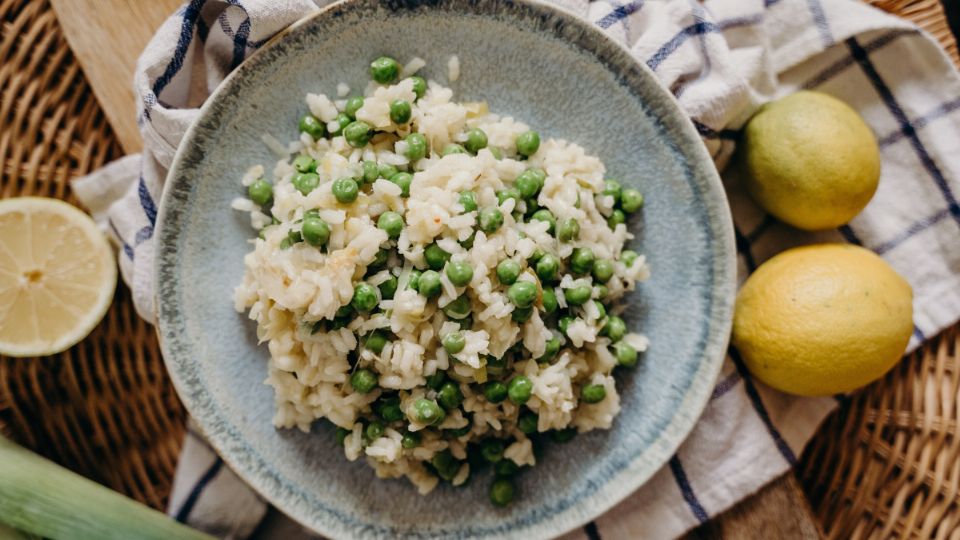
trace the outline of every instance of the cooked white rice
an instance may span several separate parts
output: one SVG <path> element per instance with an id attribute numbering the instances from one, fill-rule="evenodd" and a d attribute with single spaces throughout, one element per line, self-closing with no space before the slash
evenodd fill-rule
<path id="1" fill-rule="evenodd" d="M 485 103 L 456 103 L 452 91 L 430 80 L 425 95 L 417 99 L 411 78 L 389 85 L 370 84 L 356 118 L 370 124 L 378 132 L 364 148 L 355 148 L 341 135 L 315 140 L 306 133 L 286 147 L 267 135 L 263 140 L 284 158 L 272 170 L 272 201 L 262 208 L 246 197 L 234 200 L 231 207 L 251 214 L 251 224 L 260 231 L 244 261 L 246 274 L 235 292 L 235 307 L 257 322 L 257 335 L 270 351 L 266 383 L 275 388 L 275 426 L 308 431 L 315 419 L 326 418 L 341 428 L 346 458 L 365 458 L 382 478 L 407 477 L 424 494 L 437 486 L 437 455 L 457 460 L 447 479 L 459 486 L 470 476 L 468 450 L 476 443 L 494 438 L 503 439 L 503 458 L 519 466 L 535 465 L 534 444 L 547 431 L 575 429 L 580 432 L 609 428 L 621 405 L 612 373 L 618 361 L 602 329 L 619 309 L 618 300 L 649 274 L 642 255 L 625 264 L 620 255 L 632 235 L 623 223 L 607 224 L 616 207 L 615 197 L 604 194 L 605 165 L 578 145 L 559 139 L 546 139 L 528 159 L 518 155 L 515 140 L 531 128 L 519 121 L 489 112 Z M 580 226 L 578 239 L 561 243 L 546 222 L 524 218 L 529 201 L 507 199 L 500 205 L 497 195 L 531 167 L 546 172 L 535 203 L 560 221 L 573 218 Z M 592 277 L 573 274 L 568 261 L 575 248 L 589 248 L 597 258 L 614 262 L 604 302 L 569 306 L 563 291 L 582 285 L 593 286 Z M 429 299 L 408 286 L 427 265 L 425 250 L 432 242 L 474 270 L 468 285 L 457 287 L 442 270 L 440 295 Z M 383 178 L 362 185 L 355 203 L 338 203 L 331 186 L 339 178 L 362 178 L 365 159 L 413 173 L 407 198 L 399 185 Z M 428 379 L 442 371 L 458 386 L 464 400 L 433 426 L 416 420 L 416 401 L 437 399 L 437 391 L 427 386 Z M 520 280 L 537 284 L 537 300 L 526 322 L 513 321 L 515 306 L 495 269 L 506 258 L 521 264 Z M 305 108 L 330 130 L 336 130 L 349 88 L 340 83 L 334 100 L 323 94 L 307 94 Z M 496 404 L 486 398 L 483 382 L 506 381 L 525 376 L 532 386 L 530 399 L 520 406 L 509 398 Z M 367 313 L 346 312 L 359 281 L 380 287 L 396 279 L 398 287 L 391 300 L 378 295 L 378 307 Z M 290 150 L 315 159 L 319 185 L 304 195 L 294 186 L 295 170 L 287 157 Z M 312 210 L 330 226 L 329 240 L 322 249 L 296 239 L 306 211 Z M 499 208 L 504 225 L 491 234 L 478 229 L 478 210 L 465 212 L 458 194 L 472 190 L 480 209 Z M 531 258 L 546 253 L 564 260 L 557 280 L 549 285 L 540 282 Z M 474 153 L 440 154 L 446 146 L 467 142 L 466 131 L 475 128 L 485 131 L 489 146 Z M 395 241 L 377 226 L 377 217 L 388 209 L 404 216 L 404 229 Z M 559 332 L 556 314 L 547 314 L 541 291 L 552 288 L 560 310 L 576 318 Z M 426 157 L 412 161 L 404 155 L 411 131 L 425 135 L 430 149 Z M 443 310 L 463 294 L 469 299 L 472 321 L 463 326 Z M 350 376 L 360 368 L 377 374 L 377 386 L 366 394 L 353 389 Z M 390 102 L 401 99 L 412 104 L 412 121 L 396 126 L 390 119 Z M 374 412 L 386 399 L 395 399 L 405 418 L 387 423 Z M 464 350 L 452 355 L 440 344 L 443 337 L 457 331 L 465 338 Z M 363 345 L 373 332 L 386 332 L 390 339 L 378 354 Z M 581 393 L 588 384 L 605 389 L 605 398 L 588 404 Z M 622 341 L 641 353 L 648 346 L 645 336 L 626 333 Z M 551 337 L 561 340 L 560 351 L 551 360 L 539 362 Z M 240 180 L 247 187 L 266 174 L 259 164 Z M 518 426 L 521 415 L 536 414 L 535 434 Z M 461 65 L 455 55 L 448 63 L 449 81 L 458 79 Z M 403 76 L 413 75 L 425 62 L 415 57 L 405 67 Z M 391 252 L 382 268 L 370 269 L 381 249 Z M 402 443 L 407 432 L 419 434 L 420 443 L 411 449 Z M 371 439 L 369 425 L 379 422 L 382 428 Z M 594 287 L 591 297 L 597 299 L 603 292 Z"/>

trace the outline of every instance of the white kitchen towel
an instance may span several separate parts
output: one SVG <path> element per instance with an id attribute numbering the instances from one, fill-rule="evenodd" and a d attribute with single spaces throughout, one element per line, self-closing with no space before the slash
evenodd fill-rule
<path id="1" fill-rule="evenodd" d="M 806 87 L 833 94 L 857 109 L 877 134 L 883 158 L 879 191 L 863 213 L 841 229 L 817 234 L 803 233 L 776 222 L 751 203 L 730 173 L 724 175 L 735 221 L 741 280 L 768 257 L 791 246 L 820 241 L 845 241 L 864 245 L 880 254 L 909 280 L 914 290 L 915 327 L 910 349 L 960 318 L 960 181 L 960 79 L 948 58 L 931 38 L 903 21 L 852 0 L 600 0 L 556 0 L 623 43 L 673 91 L 693 121 L 722 171 L 733 150 L 740 126 L 761 103 Z M 162 25 L 139 61 L 135 86 L 141 102 L 138 117 L 146 147 L 140 159 L 126 158 L 76 182 L 75 191 L 85 205 L 98 211 L 122 247 L 119 263 L 142 316 L 152 319 L 152 235 L 164 174 L 188 125 L 198 116 L 197 108 L 228 72 L 279 30 L 319 7 L 308 0 L 193 0 Z M 647 485 L 579 533 L 604 538 L 671 538 L 709 519 L 789 470 L 823 418 L 836 406 L 835 398 L 802 399 L 781 394 L 753 380 L 732 350 L 704 415 L 678 453 Z M 169 513 L 189 523 L 224 536 L 241 538 L 254 529 L 268 509 L 191 433 L 178 470 Z"/>

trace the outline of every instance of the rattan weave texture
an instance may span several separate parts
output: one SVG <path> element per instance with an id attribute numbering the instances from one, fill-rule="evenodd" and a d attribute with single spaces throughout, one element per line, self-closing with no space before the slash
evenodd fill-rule
<path id="1" fill-rule="evenodd" d="M 830 538 L 871 537 L 960 538 L 960 327 L 954 327 L 908 358 L 882 380 L 851 397 L 828 419 L 808 449 L 797 472 L 825 531 Z M 122 285 L 105 320 L 83 343 L 62 354 L 46 359 L 0 359 L 0 429 L 6 435 L 83 474 L 159 509 L 165 504 L 185 428 L 185 414 L 166 375 L 152 329 L 136 316 L 127 290 Z M 0 0 L 0 196 L 41 195 L 73 200 L 67 182 L 121 155 L 120 149 L 46 0 Z M 941 41 L 956 63 L 957 49 L 938 0 L 872 0 L 875 5 L 916 22 Z"/>

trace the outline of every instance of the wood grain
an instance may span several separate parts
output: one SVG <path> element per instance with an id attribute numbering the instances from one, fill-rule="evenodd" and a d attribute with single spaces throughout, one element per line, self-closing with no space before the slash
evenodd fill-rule
<path id="1" fill-rule="evenodd" d="M 183 0 L 50 0 L 67 40 L 122 147 L 126 153 L 138 152 L 143 146 L 136 123 L 137 107 L 133 86 L 133 76 L 137 59 L 158 27 L 181 4 Z"/>
<path id="2" fill-rule="evenodd" d="M 789 540 L 817 540 L 822 537 L 800 485 L 791 471 L 768 485 L 752 496 L 716 518 L 684 536 L 684 540 L 695 540 L 725 538 L 741 540 L 763 540 L 771 538 Z"/>

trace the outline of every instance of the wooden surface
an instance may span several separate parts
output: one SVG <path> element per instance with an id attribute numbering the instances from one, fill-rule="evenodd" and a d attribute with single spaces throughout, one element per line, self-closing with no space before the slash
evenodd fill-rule
<path id="1" fill-rule="evenodd" d="M 137 153 L 143 146 L 136 123 L 138 107 L 133 89 L 133 75 L 137 59 L 160 24 L 181 4 L 183 0 L 49 0 L 75 57 L 78 61 L 123 150 L 127 153 Z"/>
<path id="2" fill-rule="evenodd" d="M 817 540 L 822 536 L 805 496 L 793 472 L 788 472 L 733 508 L 684 536 L 684 540 L 695 540 L 721 538 L 744 540 L 788 539 L 793 540 Z"/>

